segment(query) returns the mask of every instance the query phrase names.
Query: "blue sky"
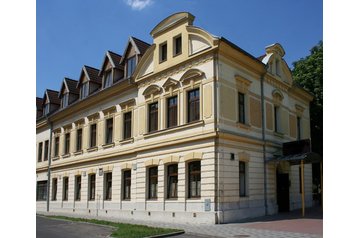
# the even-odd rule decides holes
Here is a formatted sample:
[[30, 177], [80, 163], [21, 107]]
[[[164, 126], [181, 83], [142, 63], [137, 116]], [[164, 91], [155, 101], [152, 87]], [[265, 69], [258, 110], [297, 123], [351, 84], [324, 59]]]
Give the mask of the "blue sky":
[[196, 17], [194, 24], [218, 36], [222, 36], [231, 41], [254, 56], [263, 55], [265, 46], [277, 42], [281, 43], [286, 52], [285, 59], [291, 68], [293, 62], [309, 54], [309, 50], [323, 38], [323, 13], [322, 0], [302, 0], [298, 1], [276, 0], [255, 0], [249, 1], [237, 0], [120, 0], [37, 0], [36, 25], [36, 95], [42, 98], [45, 88], [59, 90], [64, 76], [78, 80], [82, 66], [87, 65], [97, 68], [101, 66], [106, 50], [111, 50], [122, 55], [129, 36], [134, 36], [152, 44], [152, 39], [149, 33], [155, 25], [168, 16], [176, 12], [187, 11], [191, 13]]

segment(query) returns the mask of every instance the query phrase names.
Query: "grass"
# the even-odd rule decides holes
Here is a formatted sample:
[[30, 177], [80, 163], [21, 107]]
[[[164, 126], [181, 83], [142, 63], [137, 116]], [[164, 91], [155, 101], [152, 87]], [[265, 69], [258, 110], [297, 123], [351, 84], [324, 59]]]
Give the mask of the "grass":
[[77, 218], [62, 216], [49, 216], [47, 217], [53, 218], [73, 221], [78, 222], [86, 222], [95, 224], [111, 226], [115, 228], [115, 230], [111, 235], [112, 237], [129, 238], [140, 238], [157, 235], [162, 235], [181, 231], [183, 230], [165, 228], [151, 227], [142, 225], [138, 225], [121, 223], [112, 222], [108, 221], [92, 219]]

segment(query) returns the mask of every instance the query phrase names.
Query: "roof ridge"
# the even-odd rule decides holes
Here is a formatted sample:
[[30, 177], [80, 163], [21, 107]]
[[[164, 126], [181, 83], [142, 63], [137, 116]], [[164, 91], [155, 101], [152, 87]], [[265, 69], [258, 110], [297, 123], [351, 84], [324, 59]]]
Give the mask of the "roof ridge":
[[71, 79], [71, 78], [66, 77], [63, 79], [73, 81], [75, 82], [78, 82], [78, 80]]
[[86, 68], [90, 68], [98, 71], [100, 70], [91, 66], [85, 65], [83, 66]]
[[144, 41], [133, 36], [131, 36], [132, 38], [142, 42], [143, 43], [148, 44], [146, 45], [150, 46], [152, 45]]
[[57, 91], [50, 89], [46, 89], [45, 91], [60, 92], [58, 91]]
[[109, 50], [106, 51], [113, 54], [114, 54], [121, 57], [123, 56], [119, 54]]

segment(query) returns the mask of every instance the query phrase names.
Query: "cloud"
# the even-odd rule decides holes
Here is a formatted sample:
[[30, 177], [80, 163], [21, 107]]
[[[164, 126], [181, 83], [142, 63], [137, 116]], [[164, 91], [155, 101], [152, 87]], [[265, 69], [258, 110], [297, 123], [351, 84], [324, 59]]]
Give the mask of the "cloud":
[[126, 0], [127, 5], [128, 5], [134, 10], [141, 10], [148, 6], [152, 4], [154, 2], [151, 0]]

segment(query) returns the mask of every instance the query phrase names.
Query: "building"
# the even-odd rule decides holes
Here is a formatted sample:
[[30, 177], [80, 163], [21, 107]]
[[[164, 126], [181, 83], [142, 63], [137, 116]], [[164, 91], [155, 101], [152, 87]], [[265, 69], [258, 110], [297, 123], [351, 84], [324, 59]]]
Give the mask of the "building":
[[[300, 175], [300, 166], [282, 162], [264, 163], [282, 153], [282, 143], [310, 138], [309, 102], [313, 99], [311, 95], [293, 83], [290, 70], [283, 58], [285, 54], [283, 47], [277, 43], [266, 47], [264, 55], [256, 58], [223, 37], [217, 37], [193, 25], [194, 16], [189, 13], [183, 12], [171, 15], [159, 23], [150, 33], [153, 38], [151, 45], [131, 36], [122, 55], [107, 51], [100, 69], [84, 66], [77, 81], [64, 78], [60, 91], [46, 90], [43, 98], [36, 98], [37, 112], [37, 213], [43, 213], [47, 211], [76, 216], [86, 216], [196, 223], [221, 223], [301, 208]], [[312, 206], [312, 173], [310, 164], [304, 164], [305, 206]]]

